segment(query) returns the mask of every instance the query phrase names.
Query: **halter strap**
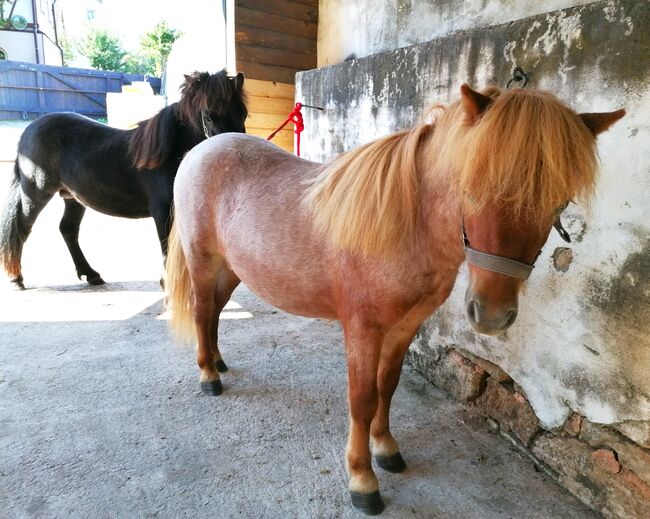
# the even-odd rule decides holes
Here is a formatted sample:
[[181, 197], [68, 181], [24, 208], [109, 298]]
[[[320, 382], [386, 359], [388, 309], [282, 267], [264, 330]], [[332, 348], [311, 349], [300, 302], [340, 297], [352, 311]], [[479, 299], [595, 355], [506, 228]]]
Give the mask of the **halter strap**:
[[527, 264], [508, 258], [479, 251], [469, 247], [465, 247], [465, 254], [468, 262], [478, 267], [494, 272], [518, 278], [524, 281], [528, 279], [535, 266]]
[[534, 267], [535, 262], [540, 255], [541, 251], [536, 256], [532, 264], [528, 264], [511, 259], [506, 257], [483, 252], [473, 249], [470, 245], [463, 222], [462, 227], [462, 235], [466, 259], [469, 263], [481, 268], [494, 272], [517, 278], [526, 281], [529, 277]]
[[[481, 268], [494, 272], [517, 278], [526, 281], [534, 268], [535, 263], [540, 255], [542, 251], [539, 251], [531, 264], [520, 262], [506, 257], [483, 252], [472, 248], [467, 236], [463, 218], [462, 223], [462, 238], [466, 259], [469, 263]], [[553, 226], [564, 241], [571, 243], [570, 237], [568, 233], [564, 228], [561, 221], [561, 213], [568, 206], [568, 202], [558, 209]]]
[[203, 111], [201, 111], [201, 118], [204, 134], [206, 139], [210, 138], [210, 137], [206, 121], [205, 116]]

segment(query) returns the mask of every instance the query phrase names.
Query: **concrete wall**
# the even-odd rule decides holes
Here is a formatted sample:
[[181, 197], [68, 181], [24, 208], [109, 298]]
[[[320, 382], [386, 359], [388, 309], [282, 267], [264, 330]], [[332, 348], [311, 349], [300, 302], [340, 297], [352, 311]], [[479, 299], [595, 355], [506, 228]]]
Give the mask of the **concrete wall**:
[[531, 87], [550, 90], [579, 111], [603, 111], [626, 107], [629, 115], [598, 140], [603, 172], [590, 216], [574, 205], [566, 211], [565, 224], [573, 237], [572, 251], [574, 259], [566, 273], [554, 268], [551, 256], [555, 248], [565, 244], [552, 233], [521, 301], [519, 319], [505, 337], [496, 339], [475, 335], [465, 320], [462, 300], [467, 278], [463, 267], [452, 296], [423, 329], [413, 349], [434, 359], [450, 348], [461, 348], [499, 366], [513, 378], [546, 428], [560, 428], [574, 410], [595, 423], [620, 423], [637, 442], [650, 441], [648, 426], [650, 418], [650, 192], [650, 94], [650, 63], [647, 51], [649, 45], [650, 5], [644, 1], [597, 2], [498, 26], [457, 33], [426, 43], [298, 75], [296, 98], [306, 103], [325, 107], [325, 112], [305, 111], [304, 156], [320, 162], [371, 139], [411, 125], [431, 102], [455, 100], [462, 81], [481, 87], [493, 82], [504, 85], [516, 64], [531, 73]]
[[353, 2], [342, 0], [320, 0], [319, 5], [320, 15], [318, 37], [318, 67], [341, 62], [352, 53], [359, 58], [385, 51], [428, 41], [454, 31], [490, 26], [538, 14], [592, 2], [593, 0], [422, 0], [357, 0]]

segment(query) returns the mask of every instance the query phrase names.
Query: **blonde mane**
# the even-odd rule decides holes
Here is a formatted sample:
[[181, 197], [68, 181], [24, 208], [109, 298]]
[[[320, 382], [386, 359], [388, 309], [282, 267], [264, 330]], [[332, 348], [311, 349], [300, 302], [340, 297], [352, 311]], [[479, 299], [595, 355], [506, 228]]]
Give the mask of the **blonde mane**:
[[368, 255], [372, 254], [385, 255], [413, 239], [418, 213], [422, 204], [421, 195], [423, 182], [446, 183], [459, 198], [472, 201], [463, 210], [478, 210], [496, 201], [507, 204], [515, 219], [525, 212], [534, 220], [544, 221], [569, 199], [587, 201], [593, 192], [597, 170], [597, 159], [594, 136], [577, 114], [549, 93], [516, 89], [503, 91], [493, 86], [483, 92], [494, 100], [476, 122], [469, 124], [459, 100], [444, 110], [433, 124], [424, 124], [377, 140], [345, 153], [330, 163], [308, 189], [306, 200], [313, 210], [316, 227], [327, 235], [334, 246]]

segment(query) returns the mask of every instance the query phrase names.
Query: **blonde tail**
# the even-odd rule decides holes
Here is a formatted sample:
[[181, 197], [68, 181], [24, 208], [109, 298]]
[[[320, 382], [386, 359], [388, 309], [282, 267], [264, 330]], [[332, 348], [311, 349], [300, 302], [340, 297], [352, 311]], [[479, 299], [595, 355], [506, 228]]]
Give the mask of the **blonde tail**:
[[171, 313], [171, 319], [170, 323], [175, 332], [177, 339], [188, 342], [194, 339], [196, 334], [192, 310], [192, 293], [191, 282], [185, 256], [175, 222], [174, 222], [168, 238], [168, 252], [166, 262], [166, 279], [167, 303]]

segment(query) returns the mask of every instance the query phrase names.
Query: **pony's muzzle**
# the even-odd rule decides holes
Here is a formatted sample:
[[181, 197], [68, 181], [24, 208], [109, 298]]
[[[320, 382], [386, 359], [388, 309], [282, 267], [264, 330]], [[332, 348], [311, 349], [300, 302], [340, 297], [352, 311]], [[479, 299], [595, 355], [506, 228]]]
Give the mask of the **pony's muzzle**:
[[498, 335], [504, 332], [515, 322], [518, 311], [516, 306], [511, 306], [491, 308], [484, 304], [475, 298], [469, 298], [467, 305], [467, 316], [472, 327], [479, 333], [490, 335]]

